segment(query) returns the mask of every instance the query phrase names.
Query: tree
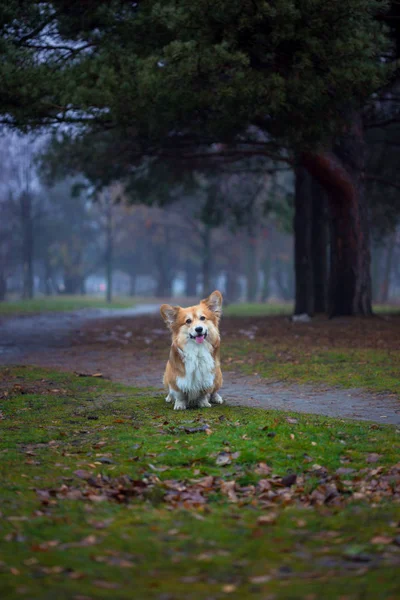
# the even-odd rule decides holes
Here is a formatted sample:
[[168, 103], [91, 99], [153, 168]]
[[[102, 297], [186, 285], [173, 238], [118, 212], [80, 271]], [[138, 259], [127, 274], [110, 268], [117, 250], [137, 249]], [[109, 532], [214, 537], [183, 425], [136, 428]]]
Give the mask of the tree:
[[35, 243], [38, 224], [42, 215], [40, 204], [41, 187], [37, 171], [36, 159], [44, 143], [44, 138], [27, 137], [5, 130], [1, 139], [1, 162], [0, 166], [1, 180], [1, 192], [8, 211], [16, 228], [15, 237], [18, 241], [17, 246], [17, 253], [20, 259], [22, 274], [22, 297], [28, 299], [32, 298], [34, 294], [34, 265]]
[[[81, 123], [88, 132], [109, 131], [118, 156], [105, 173], [126, 173], [145, 155], [169, 157], [179, 152], [187, 159], [194, 155], [223, 156], [228, 159], [257, 154], [288, 160], [290, 155], [303, 156], [302, 162], [327, 189], [333, 220], [330, 298], [331, 314], [367, 314], [371, 312], [369, 270], [368, 238], [362, 176], [363, 163], [354, 157], [363, 155], [358, 115], [363, 101], [380, 85], [386, 68], [379, 59], [386, 47], [380, 20], [373, 17], [383, 8], [378, 0], [352, 0], [328, 3], [324, 0], [231, 1], [217, 0], [210, 11], [209, 0], [202, 0], [182, 6], [172, 0], [143, 2], [105, 1], [82, 3], [59, 0], [53, 2], [27, 3], [12, 2], [3, 13], [3, 43], [6, 59], [0, 65], [0, 74], [6, 82], [0, 93], [0, 105], [6, 121], [21, 126], [65, 122]], [[333, 155], [324, 150], [335, 147]], [[336, 133], [346, 131], [334, 141]]]

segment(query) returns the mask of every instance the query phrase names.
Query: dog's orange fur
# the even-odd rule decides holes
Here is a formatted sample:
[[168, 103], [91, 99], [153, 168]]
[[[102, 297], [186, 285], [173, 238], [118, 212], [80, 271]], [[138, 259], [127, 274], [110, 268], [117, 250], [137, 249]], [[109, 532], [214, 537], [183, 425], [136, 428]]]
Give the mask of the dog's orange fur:
[[[219, 291], [215, 291], [207, 298], [201, 301], [198, 305], [185, 308], [177, 306], [162, 305], [160, 309], [161, 314], [172, 334], [172, 343], [163, 381], [167, 390], [180, 391], [178, 378], [184, 378], [186, 374], [185, 365], [185, 354], [189, 349], [186, 345], [195, 343], [188, 334], [194, 331], [197, 326], [207, 327], [206, 348], [210, 353], [214, 361], [214, 377], [212, 386], [201, 389], [206, 394], [215, 395], [221, 387], [223, 382], [220, 364], [220, 345], [219, 322], [221, 314], [222, 296]], [[191, 324], [187, 323], [187, 319], [191, 319]], [[199, 318], [205, 316], [205, 320]]]

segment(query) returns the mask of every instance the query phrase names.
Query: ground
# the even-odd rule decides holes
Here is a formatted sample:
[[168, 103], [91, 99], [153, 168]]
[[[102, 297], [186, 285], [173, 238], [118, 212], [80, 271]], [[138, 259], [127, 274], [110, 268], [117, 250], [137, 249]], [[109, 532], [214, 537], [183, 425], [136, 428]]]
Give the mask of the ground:
[[1, 374], [2, 420], [0, 475], [2, 482], [0, 589], [4, 598], [51, 599], [130, 598], [163, 600], [229, 598], [380, 600], [397, 598], [400, 592], [399, 572], [400, 562], [400, 491], [399, 436], [394, 427], [240, 407], [217, 406], [213, 410], [176, 413], [150, 390], [129, 388], [90, 377], [26, 368], [4, 368]]
[[[286, 317], [226, 316], [222, 326], [226, 405], [176, 414], [163, 400], [160, 379], [168, 351], [168, 336], [159, 317], [151, 313], [153, 308], [140, 306], [117, 317], [101, 312], [4, 319], [0, 326], [3, 366], [0, 381], [0, 477], [3, 482], [0, 529], [0, 595], [7, 598], [51, 599], [130, 598], [166, 600], [236, 598], [329, 600], [394, 599], [400, 596], [400, 496], [399, 379], [400, 353], [398, 347], [400, 316], [388, 315], [371, 320], [323, 320], [294, 324]], [[340, 418], [294, 413], [291, 409], [333, 414]], [[47, 365], [53, 370], [16, 367], [12, 363]], [[270, 409], [275, 406], [286, 408], [285, 412]]]
[[[361, 419], [400, 425], [399, 383], [400, 361], [400, 314], [381, 315], [373, 319], [335, 319], [317, 318], [308, 323], [294, 323], [286, 316], [261, 317], [237, 316], [238, 308], [231, 305], [222, 321], [222, 359], [225, 382], [223, 392], [229, 403]], [[158, 304], [147, 304], [123, 311], [100, 310], [88, 312], [42, 314], [37, 317], [4, 318], [0, 326], [0, 353], [3, 363], [48, 366], [75, 371], [100, 372], [115, 381], [137, 386], [150, 386], [161, 391], [162, 372], [168, 355], [169, 335], [158, 314]]]

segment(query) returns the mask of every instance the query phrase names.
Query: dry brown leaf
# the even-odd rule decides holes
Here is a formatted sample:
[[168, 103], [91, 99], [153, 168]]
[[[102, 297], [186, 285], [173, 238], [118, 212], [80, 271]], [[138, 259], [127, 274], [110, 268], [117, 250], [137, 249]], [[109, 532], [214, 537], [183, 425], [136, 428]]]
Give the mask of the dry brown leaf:
[[257, 519], [257, 524], [262, 526], [266, 525], [270, 525], [276, 523], [277, 519], [277, 513], [270, 513], [268, 514], [259, 516]]

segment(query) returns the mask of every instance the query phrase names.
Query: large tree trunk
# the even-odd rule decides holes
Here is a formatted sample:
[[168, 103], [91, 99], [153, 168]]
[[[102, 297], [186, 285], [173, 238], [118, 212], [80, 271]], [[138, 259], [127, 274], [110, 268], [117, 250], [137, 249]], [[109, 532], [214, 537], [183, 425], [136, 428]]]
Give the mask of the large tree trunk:
[[202, 237], [203, 245], [202, 267], [203, 289], [203, 295], [206, 296], [211, 293], [211, 278], [212, 256], [211, 248], [212, 238], [211, 240], [212, 232], [212, 228], [205, 224]]
[[328, 309], [330, 317], [349, 315], [372, 315], [369, 237], [369, 227], [367, 215], [367, 208], [364, 196], [363, 174], [364, 164], [364, 144], [361, 120], [357, 114], [348, 130], [341, 135], [334, 153], [328, 152], [303, 155], [303, 163], [311, 173], [327, 190], [331, 222], [331, 251]]
[[112, 201], [109, 193], [107, 193], [106, 202], [106, 246], [105, 259], [106, 281], [106, 299], [107, 303], [112, 303], [113, 287], [113, 265], [114, 243], [113, 220], [113, 210]]
[[257, 298], [259, 278], [259, 260], [258, 243], [257, 234], [250, 234], [248, 238], [247, 253], [247, 298], [248, 302], [255, 302]]
[[130, 297], [134, 297], [136, 294], [136, 281], [137, 277], [135, 273], [130, 273], [129, 276], [129, 295]]
[[5, 300], [7, 292], [7, 281], [4, 270], [1, 265], [0, 268], [0, 302], [6, 301]]
[[269, 249], [267, 249], [264, 257], [261, 262], [261, 266], [263, 274], [263, 283], [261, 293], [261, 302], [267, 302], [270, 294], [270, 289], [271, 267], [272, 265], [270, 256]]
[[224, 302], [228, 303], [232, 303], [238, 301], [240, 297], [241, 293], [240, 285], [238, 275], [238, 258], [235, 252], [230, 252], [227, 257], [226, 282], [226, 288], [224, 298]]
[[389, 238], [386, 253], [383, 278], [381, 290], [380, 303], [386, 304], [389, 299], [390, 281], [392, 266], [396, 237], [396, 233], [393, 233]]
[[32, 201], [31, 195], [27, 192], [22, 192], [20, 199], [20, 213], [22, 233], [22, 256], [23, 278], [23, 286], [22, 297], [25, 299], [29, 299], [33, 298], [34, 291], [33, 268], [33, 247], [34, 243], [33, 228]]
[[185, 263], [185, 293], [187, 297], [195, 297], [197, 293], [197, 269], [193, 261], [187, 260]]
[[327, 309], [328, 259], [328, 224], [326, 200], [326, 194], [324, 190], [313, 177], [311, 183], [312, 205], [311, 251], [312, 257], [313, 283], [314, 287], [313, 293], [314, 299], [314, 313], [325, 313]]
[[294, 233], [295, 290], [295, 305], [294, 314], [305, 314], [312, 316], [314, 312], [314, 285], [313, 268], [312, 245], [312, 230], [313, 206], [311, 188], [311, 178], [307, 171], [300, 166], [296, 171], [295, 196]]
[[371, 270], [372, 280], [372, 294], [373, 302], [377, 302], [380, 300], [381, 288], [382, 275], [381, 270], [381, 265], [383, 253], [383, 249], [381, 245], [376, 244], [372, 249], [371, 254], [372, 266]]
[[46, 256], [45, 256], [43, 264], [44, 278], [44, 292], [46, 296], [51, 296], [53, 291], [52, 286], [53, 277], [52, 274], [52, 269], [50, 261], [50, 257], [48, 253], [46, 251]]
[[74, 272], [64, 271], [63, 281], [64, 285], [63, 294], [70, 295], [75, 295], [80, 294], [82, 289], [83, 279], [81, 275], [73, 273]]

